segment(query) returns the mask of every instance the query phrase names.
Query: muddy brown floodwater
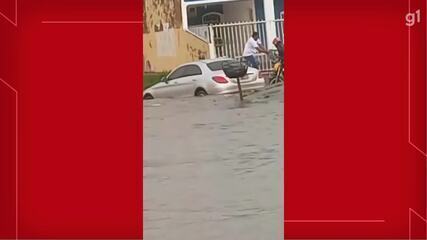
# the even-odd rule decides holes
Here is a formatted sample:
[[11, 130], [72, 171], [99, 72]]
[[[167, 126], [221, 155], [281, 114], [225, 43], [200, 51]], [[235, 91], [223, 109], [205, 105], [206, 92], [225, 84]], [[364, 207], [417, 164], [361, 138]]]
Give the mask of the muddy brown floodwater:
[[272, 240], [283, 239], [283, 127], [284, 123], [283, 88], [279, 87], [248, 96], [242, 106], [236, 96], [211, 96], [203, 98], [161, 99], [144, 102], [144, 240]]

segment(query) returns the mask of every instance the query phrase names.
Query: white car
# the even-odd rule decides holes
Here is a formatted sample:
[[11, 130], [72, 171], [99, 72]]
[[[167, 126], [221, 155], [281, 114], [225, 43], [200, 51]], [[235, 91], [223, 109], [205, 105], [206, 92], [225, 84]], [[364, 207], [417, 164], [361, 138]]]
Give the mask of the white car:
[[[145, 90], [143, 94], [144, 99], [165, 98], [214, 95], [221, 94], [238, 93], [237, 79], [231, 79], [226, 76], [222, 68], [224, 62], [234, 60], [227, 58], [219, 58], [221, 59], [208, 60], [204, 60], [181, 65], [175, 69], [158, 83]], [[259, 71], [254, 68], [249, 68], [246, 76], [240, 79], [241, 85], [243, 90], [253, 90], [260, 89], [265, 87], [265, 83], [264, 79], [259, 77]]]

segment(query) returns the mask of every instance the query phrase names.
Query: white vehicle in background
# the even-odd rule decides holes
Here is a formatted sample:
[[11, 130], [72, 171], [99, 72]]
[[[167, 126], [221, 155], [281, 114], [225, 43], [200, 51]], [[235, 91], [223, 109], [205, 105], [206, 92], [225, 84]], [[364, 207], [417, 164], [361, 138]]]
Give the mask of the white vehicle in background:
[[[233, 61], [233, 59], [227, 58], [219, 58], [221, 59], [205, 60], [180, 65], [158, 83], [145, 90], [143, 94], [144, 99], [165, 98], [214, 95], [223, 94], [238, 93], [237, 79], [231, 79], [226, 76], [222, 69], [223, 63], [229, 61]], [[254, 68], [248, 68], [247, 75], [240, 79], [241, 84], [243, 91], [261, 89], [265, 87], [265, 80], [259, 77], [259, 71]]]

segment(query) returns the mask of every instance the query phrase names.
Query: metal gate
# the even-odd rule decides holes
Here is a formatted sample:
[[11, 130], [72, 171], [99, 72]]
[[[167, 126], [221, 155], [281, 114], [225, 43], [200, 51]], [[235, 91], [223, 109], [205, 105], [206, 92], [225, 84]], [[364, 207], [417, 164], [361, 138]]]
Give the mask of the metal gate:
[[[266, 48], [272, 40], [271, 36], [280, 37], [284, 42], [284, 22], [283, 18], [278, 20], [268, 21], [245, 22], [231, 23], [214, 25], [210, 25], [208, 35], [211, 48], [211, 54], [214, 57], [227, 57], [239, 59], [242, 57], [243, 51], [246, 43], [254, 31], [258, 32], [260, 36], [260, 40]], [[261, 65], [261, 70], [268, 70], [272, 68], [271, 63], [265, 54], [258, 54]]]

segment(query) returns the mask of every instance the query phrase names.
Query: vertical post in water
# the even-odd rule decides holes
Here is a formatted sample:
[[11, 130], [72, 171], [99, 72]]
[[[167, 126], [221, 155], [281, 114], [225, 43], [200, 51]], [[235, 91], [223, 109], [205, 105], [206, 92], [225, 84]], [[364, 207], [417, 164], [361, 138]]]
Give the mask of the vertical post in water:
[[238, 88], [241, 102], [242, 100], [243, 102], [243, 95], [241, 87], [240, 78], [237, 78]]

